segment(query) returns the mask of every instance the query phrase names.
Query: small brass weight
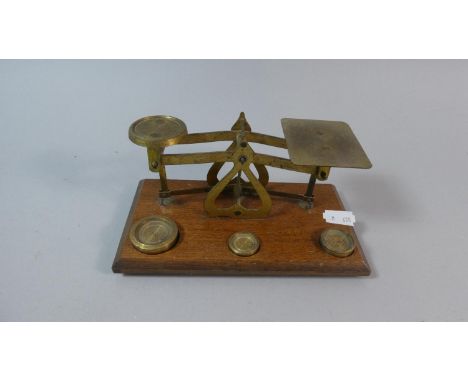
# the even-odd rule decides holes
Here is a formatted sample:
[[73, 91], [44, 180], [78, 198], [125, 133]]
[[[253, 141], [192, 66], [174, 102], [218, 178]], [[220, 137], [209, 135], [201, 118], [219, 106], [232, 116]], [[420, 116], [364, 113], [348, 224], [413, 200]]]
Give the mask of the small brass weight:
[[[348, 124], [343, 122], [287, 118], [281, 119], [284, 138], [253, 132], [243, 111], [230, 130], [195, 133], [189, 133], [184, 122], [176, 117], [163, 115], [149, 116], [137, 120], [129, 127], [129, 137], [132, 142], [146, 148], [150, 172], [159, 173], [158, 200], [161, 207], [145, 214], [139, 213], [139, 219], [135, 219], [127, 233], [133, 246], [143, 254], [175, 253], [184, 231], [190, 229], [177, 220], [177, 213], [170, 212], [178, 196], [204, 194], [203, 207], [205, 217], [221, 219], [227, 218], [252, 220], [259, 219], [268, 219], [272, 210], [272, 200], [297, 200], [296, 204], [286, 207], [303, 211], [301, 216], [313, 211], [316, 181], [324, 181], [329, 178], [331, 167], [369, 169], [372, 165]], [[263, 246], [269, 242], [255, 231], [255, 226], [243, 223], [252, 229], [245, 229], [241, 224], [222, 240], [230, 252], [246, 263], [261, 256]], [[211, 163], [204, 183], [197, 181], [194, 187], [172, 187], [166, 173], [168, 166]], [[303, 192], [288, 192], [295, 187], [276, 189], [270, 186], [267, 166], [306, 174], [308, 182], [303, 184]], [[165, 153], [168, 146], [215, 142], [224, 141], [230, 143], [225, 151], [181, 153]], [[329, 233], [319, 241], [320, 232], [309, 233], [317, 239], [309, 245], [327, 256], [334, 255], [346, 262], [353, 250], [340, 251], [325, 246], [332, 238]], [[290, 158], [285, 158], [257, 152], [252, 147], [253, 143], [287, 150]], [[224, 164], [230, 165], [228, 172], [220, 177], [220, 171]], [[244, 201], [253, 198], [257, 201], [255, 206]], [[221, 196], [227, 202], [221, 205], [217, 202]], [[317, 228], [326, 226], [314, 223]], [[290, 218], [284, 215], [283, 220]]]

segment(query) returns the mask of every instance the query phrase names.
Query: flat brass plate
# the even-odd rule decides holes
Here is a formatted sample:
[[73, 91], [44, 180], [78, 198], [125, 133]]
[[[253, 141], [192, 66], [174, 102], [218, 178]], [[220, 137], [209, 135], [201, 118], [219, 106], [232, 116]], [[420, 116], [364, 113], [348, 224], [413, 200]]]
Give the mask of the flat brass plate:
[[281, 120], [283, 130], [286, 140], [290, 158], [293, 163], [299, 165], [307, 165], [350, 168], [360, 168], [369, 169], [372, 165], [349, 125], [343, 122], [285, 118]]
[[337, 229], [327, 229], [321, 233], [320, 238], [320, 243], [323, 248], [330, 254], [339, 257], [346, 257], [352, 254], [355, 248], [355, 243], [351, 235], [341, 230]]
[[170, 116], [156, 115], [158, 116], [150, 116], [139, 119], [132, 124], [129, 129], [129, 137], [132, 142], [138, 145], [147, 147], [158, 146], [169, 146], [178, 143], [187, 133], [187, 129], [185, 123], [180, 119]]
[[256, 235], [250, 232], [236, 232], [229, 237], [228, 243], [229, 249], [235, 254], [239, 256], [250, 256], [255, 254], [258, 250], [260, 246], [260, 242]]
[[156, 215], [152, 215], [141, 219], [134, 223], [131, 228], [129, 234], [130, 240], [135, 248], [142, 252], [149, 254], [157, 254], [168, 250], [176, 243], [178, 236], [178, 228], [176, 223], [168, 217]]

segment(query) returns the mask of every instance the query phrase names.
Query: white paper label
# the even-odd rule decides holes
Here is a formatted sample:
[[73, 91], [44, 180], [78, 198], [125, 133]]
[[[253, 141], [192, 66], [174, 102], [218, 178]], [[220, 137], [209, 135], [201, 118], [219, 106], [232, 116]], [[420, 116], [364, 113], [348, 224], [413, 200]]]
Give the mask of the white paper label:
[[325, 221], [329, 223], [345, 225], [350, 226], [354, 226], [355, 220], [356, 222], [355, 217], [351, 211], [341, 211], [329, 210], [325, 210], [323, 214], [323, 219], [324, 217]]

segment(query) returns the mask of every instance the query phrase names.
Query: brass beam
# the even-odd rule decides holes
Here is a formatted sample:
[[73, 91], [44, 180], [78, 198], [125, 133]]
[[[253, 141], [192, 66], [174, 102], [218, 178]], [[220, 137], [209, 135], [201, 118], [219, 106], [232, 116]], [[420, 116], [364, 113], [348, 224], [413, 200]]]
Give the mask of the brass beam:
[[198, 164], [218, 162], [224, 162], [231, 161], [232, 153], [223, 151], [221, 152], [206, 152], [196, 153], [174, 154], [166, 154], [160, 155], [165, 165], [173, 165], [194, 164]]
[[289, 170], [311, 174], [316, 172], [317, 167], [315, 166], [297, 165], [293, 164], [290, 160], [283, 158], [264, 154], [254, 153], [253, 163], [258, 164]]

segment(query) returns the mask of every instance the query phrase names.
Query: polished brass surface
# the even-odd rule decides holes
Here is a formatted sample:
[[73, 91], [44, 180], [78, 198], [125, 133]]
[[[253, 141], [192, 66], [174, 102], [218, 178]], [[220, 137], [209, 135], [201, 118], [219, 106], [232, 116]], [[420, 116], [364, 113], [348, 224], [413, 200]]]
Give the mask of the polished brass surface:
[[352, 254], [355, 248], [355, 243], [351, 235], [341, 230], [337, 229], [327, 229], [321, 233], [320, 238], [320, 245], [324, 248], [326, 252], [334, 256], [341, 257], [346, 257]]
[[297, 165], [311, 165], [318, 166], [369, 169], [372, 165], [357, 139], [354, 135], [349, 125], [343, 122], [300, 119], [284, 118], [281, 121], [288, 148], [289, 155], [293, 163]]
[[[225, 216], [241, 218], [258, 218], [267, 216], [270, 212], [272, 203], [269, 195], [264, 187], [250, 169], [250, 165], [253, 159], [253, 151], [248, 144], [244, 147], [240, 146], [232, 155], [230, 159], [234, 165], [232, 169], [216, 184], [210, 190], [207, 195], [204, 206], [206, 211], [209, 216]], [[234, 202], [230, 207], [224, 208], [216, 206], [216, 200], [227, 187], [236, 177], [240, 181], [240, 173], [244, 173], [260, 199], [261, 203], [260, 208], [254, 209], [245, 207], [242, 203], [242, 192], [238, 192]], [[241, 183], [238, 187], [242, 187]]]
[[283, 158], [265, 154], [254, 153], [254, 163], [260, 164], [272, 167], [300, 172], [307, 173], [315, 173], [317, 168], [316, 166], [312, 166], [298, 165], [293, 163], [288, 159]]
[[[222, 167], [226, 162], [215, 162], [210, 168], [207, 174], [207, 181], [208, 185], [213, 186], [219, 182], [218, 175]], [[269, 176], [266, 166], [254, 163], [254, 166], [257, 171], [258, 175], [258, 179], [260, 183], [264, 186], [268, 185]], [[246, 182], [241, 178], [241, 182], [247, 186], [251, 185], [251, 182]], [[232, 151], [230, 146], [227, 150]]]
[[159, 115], [157, 116], [150, 116], [139, 119], [132, 124], [129, 129], [129, 137], [131, 141], [138, 145], [148, 147], [157, 147], [174, 145], [180, 141], [183, 136], [187, 134], [187, 129], [185, 123], [179, 119], [171, 116], [165, 116]]
[[232, 157], [232, 153], [225, 151], [221, 151], [217, 152], [202, 152], [198, 153], [176, 154], [163, 154], [164, 164], [168, 165], [198, 164], [209, 163], [220, 161], [224, 162], [229, 161]]
[[[217, 132], [197, 133], [191, 133], [184, 136], [176, 143], [180, 144], [191, 144], [211, 142], [222, 141], [235, 141], [238, 134], [238, 131], [215, 131]], [[252, 143], [257, 143], [270, 146], [287, 149], [286, 139], [268, 135], [247, 131], [243, 134], [246, 140]]]
[[[238, 144], [238, 140], [241, 136], [244, 139], [245, 143], [249, 141], [253, 142], [266, 144], [266, 139], [270, 142], [272, 146], [285, 144], [285, 141], [275, 137], [252, 133], [250, 125], [246, 119], [245, 114], [241, 111], [239, 118], [234, 124], [231, 129], [233, 143], [228, 147], [226, 151], [232, 153], [235, 151]], [[213, 186], [219, 182], [218, 175], [221, 169], [226, 162], [224, 161], [217, 161], [211, 166], [207, 174], [207, 181], [210, 186]], [[265, 166], [263, 165], [254, 163], [254, 166], [258, 173], [258, 181], [264, 186], [266, 186], [269, 180], [269, 176]], [[246, 186], [251, 186], [251, 182], [245, 182], [239, 176], [237, 181]], [[236, 131], [241, 131], [241, 135], [236, 133]]]
[[[267, 216], [271, 209], [271, 195], [294, 198], [300, 200], [302, 208], [311, 208], [313, 204], [313, 191], [316, 180], [322, 181], [328, 179], [332, 167], [345, 167], [368, 168], [372, 165], [348, 125], [342, 122], [295, 119], [282, 119], [281, 121], [286, 139], [252, 132], [243, 112], [229, 131], [217, 131], [189, 134], [183, 121], [171, 116], [152, 116], [139, 119], [130, 126], [129, 137], [134, 143], [147, 147], [148, 164], [150, 171], [159, 172], [160, 184], [159, 196], [161, 204], [168, 205], [171, 201], [171, 196], [206, 191], [207, 195], [204, 206], [208, 216], [226, 216], [240, 218], [259, 218]], [[207, 174], [207, 189], [187, 190], [171, 190], [166, 174], [166, 166], [213, 163]], [[266, 166], [309, 174], [309, 182], [304, 194], [294, 195], [267, 189], [269, 178]], [[231, 143], [225, 151], [166, 154], [165, 147], [176, 144], [191, 144], [212, 142], [227, 141]], [[249, 143], [256, 143], [289, 150], [290, 159], [254, 152]], [[232, 193], [233, 202], [230, 207], [217, 207], [216, 202], [221, 194]], [[259, 197], [261, 203], [259, 208], [248, 208], [243, 205], [243, 200], [246, 195]], [[232, 167], [222, 179], [217, 178], [224, 164]], [[255, 168], [257, 174], [251, 172]]]
[[149, 254], [156, 254], [167, 251], [176, 243], [178, 236], [178, 228], [176, 223], [171, 219], [165, 216], [153, 215], [139, 220], [132, 225], [129, 235], [131, 241], [135, 248], [144, 253]]
[[[229, 158], [222, 160], [216, 160], [208, 172], [207, 177], [208, 184], [212, 187], [208, 193], [204, 206], [206, 211], [209, 216], [224, 216], [240, 218], [258, 218], [267, 216], [271, 208], [271, 199], [264, 186], [268, 183], [268, 173], [264, 165], [253, 163], [253, 157], [254, 153], [247, 141], [246, 134], [250, 132], [251, 128], [246, 119], [244, 113], [241, 113], [238, 119], [232, 128], [232, 131], [237, 131], [235, 139], [225, 152], [229, 154]], [[242, 204], [243, 191], [248, 188], [252, 189], [260, 199], [261, 203], [260, 208], [247, 208]], [[234, 203], [229, 207], [216, 207], [216, 200], [223, 192], [231, 187], [234, 192]], [[232, 168], [220, 181], [217, 177], [221, 168], [228, 160], [234, 164]], [[250, 168], [251, 163], [255, 167], [258, 173], [258, 179], [252, 172]], [[241, 178], [244, 173], [248, 180], [247, 182]]]
[[260, 242], [257, 236], [250, 232], [236, 232], [229, 237], [228, 242], [228, 246], [231, 251], [235, 254], [239, 256], [251, 256], [255, 254], [258, 250], [260, 246]]

